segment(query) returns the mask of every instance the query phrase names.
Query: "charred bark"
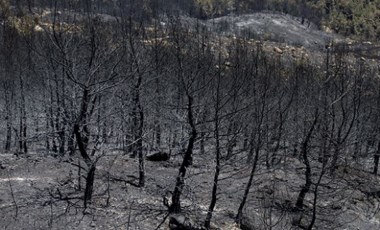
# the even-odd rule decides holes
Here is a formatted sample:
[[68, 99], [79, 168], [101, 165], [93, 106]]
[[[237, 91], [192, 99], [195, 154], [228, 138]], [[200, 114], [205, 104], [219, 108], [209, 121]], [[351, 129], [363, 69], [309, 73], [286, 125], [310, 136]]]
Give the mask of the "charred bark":
[[[219, 115], [220, 99], [220, 73], [219, 71], [218, 78], [218, 79], [216, 91], [216, 101], [214, 122], [215, 128], [214, 126], [215, 148], [215, 161], [216, 161], [214, 178], [213, 181], [213, 186], [211, 196], [211, 200], [206, 217], [204, 224], [205, 229], [210, 229], [210, 225], [214, 209], [216, 204], [219, 178], [220, 170], [220, 160], [221, 156], [220, 141], [219, 127], [220, 123]], [[204, 135], [202, 135], [202, 139], [201, 139], [203, 142]], [[204, 117], [205, 119], [205, 115], [204, 113]], [[202, 134], [204, 133], [203, 131]]]
[[184, 182], [187, 170], [187, 169], [192, 163], [192, 156], [194, 144], [197, 137], [197, 132], [194, 121], [193, 114], [193, 99], [189, 94], [188, 97], [188, 105], [187, 109], [188, 115], [188, 121], [191, 128], [191, 132], [190, 137], [186, 151], [184, 155], [183, 161], [180, 167], [179, 172], [176, 179], [176, 183], [172, 198], [172, 204], [169, 209], [170, 214], [171, 213], [177, 213], [181, 212], [181, 208], [180, 199], [183, 189], [185, 182]]
[[6, 125], [6, 136], [5, 147], [4, 147], [6, 152], [10, 151], [11, 147], [12, 133], [12, 118], [11, 101], [12, 97], [11, 94], [7, 89], [7, 87], [5, 83], [4, 82], [3, 88], [4, 86], [5, 101], [6, 117], [5, 115]]
[[[314, 130], [318, 120], [318, 110], [317, 110], [315, 115], [314, 120], [305, 138], [302, 143], [301, 150], [302, 158], [304, 163], [306, 167], [305, 176], [305, 184], [303, 185], [301, 190], [298, 196], [295, 206], [295, 211], [299, 213], [303, 211], [303, 205], [306, 194], [310, 191], [310, 188], [312, 184], [311, 175], [311, 169], [310, 162], [308, 156], [308, 150], [310, 141]], [[293, 221], [293, 225], [296, 226], [300, 226], [301, 222], [302, 215], [298, 218], [297, 218]]]
[[378, 174], [379, 163], [380, 157], [380, 143], [379, 141], [376, 152], [374, 156], [374, 167], [373, 174], [376, 175]]
[[[86, 186], [83, 201], [84, 199], [84, 208], [86, 209], [88, 205], [91, 201], [93, 191], [93, 187], [96, 167], [96, 162], [92, 161], [87, 151], [89, 131], [87, 126], [88, 108], [90, 102], [90, 98], [88, 89], [84, 89], [80, 114], [76, 123], [73, 128], [74, 134], [76, 138], [80, 154], [87, 166], [88, 170], [86, 180]], [[84, 126], [82, 132], [84, 133], [85, 137], [82, 136], [80, 129], [80, 125]], [[91, 108], [90, 113], [94, 110]]]
[[19, 79], [20, 89], [20, 103], [19, 107], [20, 111], [19, 132], [20, 133], [19, 138], [19, 147], [21, 153], [22, 151], [25, 155], [28, 152], [26, 138], [27, 140], [27, 134], [26, 115], [26, 108], [25, 99], [24, 80], [20, 73]]
[[86, 182], [86, 186], [84, 196], [84, 208], [86, 209], [89, 203], [91, 203], [92, 196], [93, 192], [93, 187], [94, 183], [95, 173], [96, 168], [95, 164], [92, 164], [89, 168], [87, 173]]

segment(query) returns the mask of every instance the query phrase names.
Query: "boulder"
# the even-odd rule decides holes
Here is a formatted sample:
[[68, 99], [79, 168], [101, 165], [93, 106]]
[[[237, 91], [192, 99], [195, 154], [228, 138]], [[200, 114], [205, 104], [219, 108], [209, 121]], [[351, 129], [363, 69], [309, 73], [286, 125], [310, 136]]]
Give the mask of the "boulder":
[[168, 153], [164, 152], [157, 152], [149, 154], [146, 156], [147, 160], [152, 161], [168, 161], [170, 159], [170, 155]]

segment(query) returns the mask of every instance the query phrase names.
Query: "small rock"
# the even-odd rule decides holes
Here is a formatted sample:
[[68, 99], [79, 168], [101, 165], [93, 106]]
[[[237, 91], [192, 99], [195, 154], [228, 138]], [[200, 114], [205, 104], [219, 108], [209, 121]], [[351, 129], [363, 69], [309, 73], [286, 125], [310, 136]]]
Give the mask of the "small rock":
[[279, 54], [283, 54], [283, 50], [278, 47], [274, 47], [274, 51], [278, 53]]

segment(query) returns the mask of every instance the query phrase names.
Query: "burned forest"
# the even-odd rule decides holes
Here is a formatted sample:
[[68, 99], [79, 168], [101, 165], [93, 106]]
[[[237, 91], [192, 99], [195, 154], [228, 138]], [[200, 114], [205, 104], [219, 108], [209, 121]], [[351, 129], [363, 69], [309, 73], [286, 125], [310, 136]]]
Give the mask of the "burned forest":
[[375, 33], [361, 33], [355, 26], [353, 34], [344, 29], [327, 31], [324, 25], [333, 13], [341, 9], [337, 6], [321, 16], [308, 2], [293, 10], [291, 2], [283, 12], [271, 1], [172, 1], [30, 0], [0, 1], [0, 227], [4, 229], [138, 229], [216, 230], [355, 229], [380, 229], [380, 179], [379, 175], [380, 145], [380, 46]]

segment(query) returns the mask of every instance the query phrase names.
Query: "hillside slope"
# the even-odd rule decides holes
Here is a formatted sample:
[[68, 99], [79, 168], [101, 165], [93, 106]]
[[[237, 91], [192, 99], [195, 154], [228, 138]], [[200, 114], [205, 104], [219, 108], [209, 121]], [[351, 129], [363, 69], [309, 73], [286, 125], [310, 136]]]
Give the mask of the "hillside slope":
[[327, 33], [320, 30], [311, 22], [302, 23], [300, 18], [293, 17], [289, 15], [266, 12], [259, 12], [261, 13], [256, 13], [238, 16], [226, 16], [208, 20], [207, 23], [214, 31], [218, 31], [224, 34], [227, 34], [246, 37], [261, 40], [269, 40], [296, 46], [302, 46], [313, 49], [319, 49], [323, 48], [333, 40], [342, 40], [341, 36], [331, 33]]

